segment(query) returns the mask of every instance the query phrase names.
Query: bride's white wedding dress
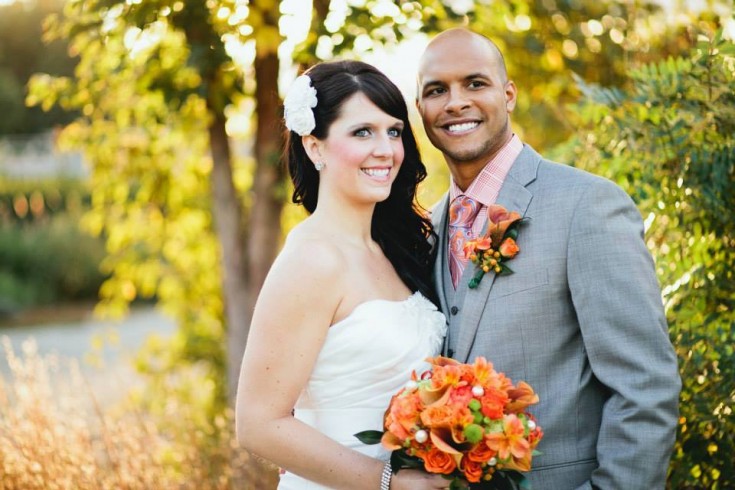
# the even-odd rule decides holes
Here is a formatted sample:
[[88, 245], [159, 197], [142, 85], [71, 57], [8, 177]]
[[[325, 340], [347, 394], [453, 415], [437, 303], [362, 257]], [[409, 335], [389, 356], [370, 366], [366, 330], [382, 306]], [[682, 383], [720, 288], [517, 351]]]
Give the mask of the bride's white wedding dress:
[[[353, 434], [366, 430], [383, 430], [383, 416], [393, 395], [407, 383], [413, 369], [419, 374], [428, 368], [425, 359], [439, 354], [446, 329], [446, 319], [430, 301], [417, 292], [404, 301], [370, 300], [360, 304], [345, 318], [331, 326], [310, 378], [295, 407], [294, 416], [343, 445], [375, 458], [387, 460], [390, 454], [380, 445], [363, 445]], [[278, 490], [315, 490], [327, 488], [287, 472], [281, 476]]]

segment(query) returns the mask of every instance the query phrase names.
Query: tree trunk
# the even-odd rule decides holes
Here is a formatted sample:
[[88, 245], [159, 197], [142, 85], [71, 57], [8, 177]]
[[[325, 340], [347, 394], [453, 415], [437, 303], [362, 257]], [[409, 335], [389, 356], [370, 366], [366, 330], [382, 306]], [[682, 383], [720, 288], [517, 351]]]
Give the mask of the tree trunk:
[[[256, 166], [252, 189], [252, 205], [249, 217], [249, 237], [247, 245], [248, 283], [248, 314], [251, 315], [258, 295], [268, 271], [278, 251], [281, 237], [281, 214], [284, 202], [284, 169], [280, 159], [282, 147], [282, 132], [279, 107], [280, 101], [277, 90], [279, 63], [276, 52], [255, 60], [255, 69], [257, 81], [256, 98], [256, 109], [258, 116], [258, 125], [255, 142], [255, 152]], [[232, 348], [244, 350], [244, 343]]]
[[280, 114], [280, 99], [278, 93], [278, 82], [279, 62], [277, 53], [273, 51], [256, 58], [254, 66], [257, 80], [256, 97], [256, 111], [258, 115], [258, 125], [255, 142], [256, 167], [252, 189], [253, 197], [252, 206], [249, 218], [250, 230], [248, 243], [249, 297], [253, 306], [268, 271], [277, 253], [281, 237], [280, 218], [285, 196], [284, 185], [285, 169], [281, 161], [281, 154], [283, 146], [282, 136], [283, 132]]
[[213, 201], [213, 214], [215, 228], [221, 248], [221, 252], [225, 317], [228, 328], [228, 398], [234, 399], [239, 363], [242, 355], [241, 351], [231, 352], [230, 346], [244, 344], [250, 319], [250, 310], [248, 306], [248, 290], [246, 262], [244, 256], [244, 238], [241, 202], [236, 193], [233, 181], [230, 143], [225, 128], [225, 115], [220, 111], [210, 109], [214, 117], [209, 129], [211, 151], [213, 162], [211, 178]]
[[[283, 130], [280, 120], [280, 98], [278, 92], [279, 61], [277, 51], [279, 45], [264, 46], [259, 38], [254, 66], [256, 83], [255, 100], [255, 110], [257, 121], [254, 150], [256, 164], [252, 190], [252, 204], [248, 218], [248, 237], [246, 245], [246, 267], [247, 273], [246, 290], [234, 321], [228, 320], [228, 379], [230, 392], [234, 393], [239, 373], [240, 362], [244, 351], [255, 302], [268, 271], [278, 251], [281, 235], [281, 214], [284, 202], [284, 168], [280, 160]], [[262, 13], [263, 25], [258, 28], [278, 32], [278, 9], [265, 9]]]

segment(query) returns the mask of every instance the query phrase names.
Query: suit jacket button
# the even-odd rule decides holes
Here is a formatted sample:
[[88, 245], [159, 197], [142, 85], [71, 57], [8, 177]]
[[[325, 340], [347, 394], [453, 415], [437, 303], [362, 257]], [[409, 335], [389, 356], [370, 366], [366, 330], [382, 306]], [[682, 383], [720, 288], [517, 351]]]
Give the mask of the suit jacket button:
[[453, 349], [448, 349], [447, 353], [450, 358], [454, 356], [454, 353]]
[[458, 313], [459, 309], [458, 307], [454, 306], [452, 306], [450, 310], [450, 311], [452, 315], [456, 315]]

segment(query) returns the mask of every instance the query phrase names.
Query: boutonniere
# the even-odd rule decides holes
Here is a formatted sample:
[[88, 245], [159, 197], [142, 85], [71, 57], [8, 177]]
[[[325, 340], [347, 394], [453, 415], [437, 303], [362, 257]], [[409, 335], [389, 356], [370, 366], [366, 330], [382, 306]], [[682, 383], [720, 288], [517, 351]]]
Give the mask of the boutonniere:
[[499, 275], [506, 275], [514, 273], [506, 263], [519, 253], [519, 248], [516, 242], [518, 234], [518, 226], [526, 220], [516, 212], [509, 212], [501, 205], [492, 205], [488, 207], [488, 226], [485, 235], [466, 242], [463, 249], [466, 258], [477, 266], [478, 270], [469, 282], [469, 288], [474, 289], [479, 285], [485, 273], [492, 271]]

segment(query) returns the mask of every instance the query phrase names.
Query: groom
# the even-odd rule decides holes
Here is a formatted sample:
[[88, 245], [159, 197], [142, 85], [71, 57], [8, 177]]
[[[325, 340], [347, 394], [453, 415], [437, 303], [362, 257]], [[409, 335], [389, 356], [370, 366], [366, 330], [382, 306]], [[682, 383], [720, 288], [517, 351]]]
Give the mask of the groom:
[[[451, 29], [434, 38], [423, 55], [419, 67], [417, 105], [430, 141], [443, 152], [452, 177], [449, 192], [433, 210], [433, 219], [440, 241], [434, 275], [443, 311], [448, 315], [449, 331], [444, 353], [465, 363], [483, 355], [515, 382], [525, 380], [536, 390], [541, 402], [531, 409], [546, 434], [538, 447], [542, 454], [534, 458], [530, 481], [534, 490], [601, 489], [608, 490], [663, 489], [676, 429], [680, 383], [675, 355], [669, 337], [653, 263], [644, 243], [641, 217], [633, 202], [621, 189], [607, 180], [544, 159], [511, 131], [509, 116], [515, 107], [517, 88], [507, 77], [503, 56], [489, 39], [465, 29]], [[499, 276], [489, 271], [476, 289], [467, 287], [477, 268], [465, 260], [461, 250], [465, 239], [481, 234], [487, 222], [487, 207], [496, 203], [527, 218], [518, 228], [518, 254], [508, 263], [514, 274]]]

